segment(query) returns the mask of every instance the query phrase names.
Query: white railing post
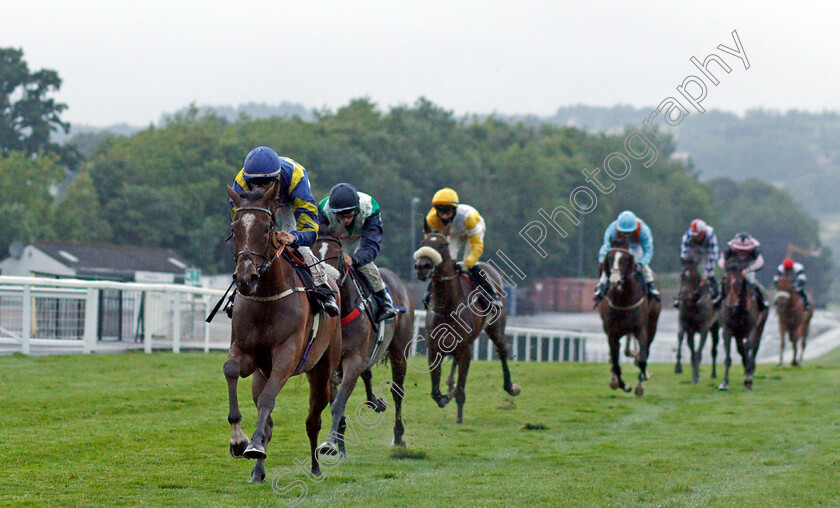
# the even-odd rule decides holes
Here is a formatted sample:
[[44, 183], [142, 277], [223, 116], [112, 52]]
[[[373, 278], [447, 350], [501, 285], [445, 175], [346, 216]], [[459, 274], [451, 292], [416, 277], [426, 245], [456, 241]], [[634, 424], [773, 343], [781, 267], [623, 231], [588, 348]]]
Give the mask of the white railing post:
[[531, 334], [532, 333], [528, 332], [525, 335], [525, 361], [527, 362], [531, 361], [530, 357], [531, 341]]
[[99, 290], [95, 288], [89, 288], [86, 290], [85, 305], [85, 319], [84, 326], [83, 353], [90, 353], [96, 349], [97, 342], [98, 320]]
[[[204, 327], [204, 352], [209, 354], [210, 346], [210, 323], [206, 322], [206, 320], [202, 320]], [[202, 297], [204, 304], [204, 309], [203, 316], [207, 316], [209, 313], [211, 305], [211, 300], [209, 295], [204, 295], [206, 296]]]
[[144, 312], [143, 318], [144, 340], [143, 338], [144, 346], [144, 352], [148, 354], [152, 352], [152, 314], [151, 310], [152, 302], [151, 291], [146, 290], [142, 292]]
[[512, 356], [512, 360], [514, 361], [518, 361], [518, 334], [514, 332], [512, 339], [512, 349], [513, 347]]
[[32, 331], [32, 312], [31, 289], [30, 285], [23, 285], [22, 308], [22, 353], [26, 355], [30, 355], [30, 342]]
[[541, 336], [539, 336], [535, 339], [537, 340], [536, 349], [536, 361], [541, 363], [542, 359], [542, 343], [543, 341]]
[[176, 291], [173, 295], [173, 314], [172, 325], [173, 329], [172, 344], [172, 353], [180, 353], [181, 323], [181, 293]]

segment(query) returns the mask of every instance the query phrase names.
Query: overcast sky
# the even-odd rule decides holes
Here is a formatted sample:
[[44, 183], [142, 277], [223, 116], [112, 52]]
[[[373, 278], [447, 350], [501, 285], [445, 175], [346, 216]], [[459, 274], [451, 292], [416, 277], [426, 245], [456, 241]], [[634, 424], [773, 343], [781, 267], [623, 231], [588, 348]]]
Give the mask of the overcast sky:
[[[234, 106], [250, 102], [277, 104], [288, 101], [309, 107], [337, 109], [353, 98], [367, 96], [382, 107], [412, 103], [421, 96], [457, 113], [551, 114], [560, 106], [577, 104], [651, 106], [677, 94], [676, 88], [687, 76], [700, 74], [688, 59], [693, 56], [701, 60], [714, 51], [732, 67], [732, 73], [716, 72], [721, 84], [709, 87], [704, 107], [739, 112], [756, 107], [771, 109], [840, 110], [840, 9], [837, 2], [822, 3], [767, 1], [756, 2], [500, 1], [316, 1], [0, 0], [0, 47], [22, 48], [30, 69], [56, 69], [64, 82], [57, 98], [69, 106], [62, 118], [73, 123], [103, 126], [122, 122], [143, 126], [191, 103]], [[735, 47], [731, 31], [737, 30], [751, 68], [717, 49], [718, 44]]]

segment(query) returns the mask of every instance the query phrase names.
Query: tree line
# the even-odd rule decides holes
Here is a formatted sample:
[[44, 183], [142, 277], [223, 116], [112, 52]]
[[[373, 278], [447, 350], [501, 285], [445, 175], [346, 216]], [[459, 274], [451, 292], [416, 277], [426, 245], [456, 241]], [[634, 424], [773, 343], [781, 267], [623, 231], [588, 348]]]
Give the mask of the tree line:
[[[374, 196], [381, 205], [386, 234], [378, 263], [410, 278], [412, 236], [416, 242], [433, 193], [444, 186], [455, 188], [463, 202], [476, 206], [487, 222], [485, 258], [500, 249], [530, 277], [597, 276], [597, 251], [606, 227], [622, 209], [632, 209], [653, 229], [656, 251], [652, 267], [659, 272], [677, 271], [680, 236], [692, 219], [702, 217], [717, 228], [722, 244], [739, 230], [748, 230], [760, 239], [770, 266], [780, 263], [788, 242], [805, 247], [820, 247], [816, 223], [785, 191], [757, 181], [732, 182], [724, 179], [701, 183], [691, 162], [673, 158], [675, 139], [666, 133], [655, 143], [660, 155], [650, 168], [640, 168], [620, 182], [616, 191], [599, 198], [598, 205], [565, 237], [551, 235], [542, 245], [551, 255], [544, 259], [525, 242], [519, 232], [544, 209], [550, 211], [568, 198], [570, 191], [585, 182], [581, 170], [600, 166], [606, 155], [622, 149], [626, 134], [589, 133], [576, 128], [520, 122], [514, 124], [492, 116], [461, 118], [423, 98], [408, 106], [399, 106], [383, 111], [371, 100], [362, 97], [335, 111], [319, 110], [311, 120], [277, 117], [254, 120], [244, 115], [234, 120], [192, 107], [159, 126], [151, 126], [131, 136], [84, 136], [85, 147], [40, 145], [35, 152], [4, 144], [0, 167], [0, 252], [6, 252], [11, 241], [50, 240], [77, 243], [109, 243], [170, 249], [210, 274], [232, 271], [232, 248], [225, 241], [229, 226], [226, 190], [252, 147], [265, 144], [301, 163], [308, 171], [316, 200], [325, 197], [334, 183], [345, 181]], [[829, 269], [830, 257], [807, 260], [810, 271]], [[57, 201], [53, 194], [70, 173], [73, 177]], [[412, 231], [411, 200], [419, 197]], [[818, 300], [828, 285], [814, 281]], [[0, 103], [0, 124], [7, 119], [5, 103]], [[47, 124], [59, 130], [65, 126], [48, 117]], [[773, 269], [765, 269], [763, 280], [767, 283]]]

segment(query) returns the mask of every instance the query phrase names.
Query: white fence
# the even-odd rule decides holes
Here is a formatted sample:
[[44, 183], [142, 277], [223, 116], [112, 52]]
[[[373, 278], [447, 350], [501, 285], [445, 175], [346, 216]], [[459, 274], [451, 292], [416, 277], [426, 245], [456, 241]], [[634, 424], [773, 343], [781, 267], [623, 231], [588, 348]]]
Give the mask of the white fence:
[[32, 346], [47, 346], [76, 347], [87, 353], [94, 351], [105, 341], [142, 341], [144, 351], [151, 353], [155, 337], [171, 340], [173, 352], [180, 352], [182, 337], [203, 340], [205, 352], [210, 348], [209, 326], [204, 322], [204, 318], [223, 292], [218, 290], [167, 284], [122, 283], [118, 282], [0, 276], [0, 344], [20, 344], [22, 353], [29, 354]]
[[[587, 361], [587, 339], [603, 340], [603, 334], [589, 333], [571, 330], [534, 328], [512, 326], [508, 324], [505, 329], [511, 360], [546, 362], [562, 362], [566, 361], [581, 362]], [[494, 346], [486, 334], [482, 334], [473, 344], [473, 360], [491, 360], [499, 358]], [[412, 356], [420, 353], [425, 354], [425, 341], [420, 331], [425, 329], [425, 321], [426, 311], [415, 309], [414, 338], [411, 350]]]
[[[229, 341], [210, 340], [210, 325], [203, 320], [224, 292], [220, 290], [179, 285], [0, 276], [0, 345], [19, 345], [23, 354], [30, 354], [32, 346], [80, 349], [86, 353], [109, 349], [109, 344], [121, 344], [123, 349], [141, 345], [146, 353], [162, 346], [180, 353], [183, 341], [207, 351], [214, 349], [227, 349]], [[506, 331], [511, 359], [526, 361], [587, 361], [587, 338], [603, 339], [602, 335], [569, 330], [545, 329], [507, 325]], [[421, 334], [424, 327], [426, 311], [416, 310], [411, 354], [425, 354], [425, 340]], [[473, 343], [474, 360], [491, 360], [498, 357], [486, 334]], [[225, 315], [219, 314], [214, 324], [216, 336], [224, 336]]]

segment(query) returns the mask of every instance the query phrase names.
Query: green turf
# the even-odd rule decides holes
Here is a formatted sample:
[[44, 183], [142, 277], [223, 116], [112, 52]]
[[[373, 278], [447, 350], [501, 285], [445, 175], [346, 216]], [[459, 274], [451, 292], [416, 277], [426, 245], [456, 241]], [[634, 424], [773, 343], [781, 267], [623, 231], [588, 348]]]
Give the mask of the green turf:
[[[516, 399], [502, 392], [499, 363], [476, 362], [471, 368], [464, 425], [455, 425], [455, 402], [440, 410], [429, 397], [429, 375], [410, 374], [405, 402], [406, 450], [391, 448], [393, 411], [380, 426], [370, 429], [355, 425], [360, 444], [349, 447], [349, 457], [317, 484], [295, 469], [294, 461], [309, 458], [304, 426], [307, 391], [305, 380], [293, 379], [280, 396], [274, 413], [277, 424], [267, 463], [269, 481], [260, 486], [247, 483], [252, 462], [228, 456], [227, 398], [220, 354], [138, 354], [0, 358], [0, 405], [6, 420], [0, 431], [0, 506], [284, 506], [299, 490], [281, 496], [272, 489], [271, 476], [291, 470], [275, 482], [278, 491], [297, 480], [308, 489], [304, 506], [706, 506], [840, 506], [840, 410], [837, 386], [840, 358], [835, 356], [798, 368], [759, 365], [753, 393], [743, 391], [741, 365], [733, 366], [732, 391], [718, 393], [705, 365], [699, 386], [689, 384], [689, 374], [675, 375], [670, 365], [655, 365], [643, 399], [608, 389], [608, 365], [513, 363], [513, 377], [523, 388]], [[250, 399], [250, 379], [240, 383], [245, 431], [252, 433], [256, 413]], [[374, 379], [383, 380], [391, 370], [378, 366]], [[357, 392], [348, 407], [355, 408], [362, 400]]]

